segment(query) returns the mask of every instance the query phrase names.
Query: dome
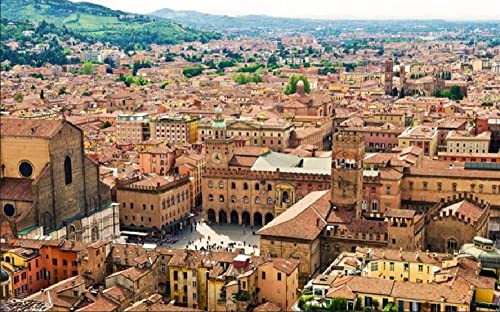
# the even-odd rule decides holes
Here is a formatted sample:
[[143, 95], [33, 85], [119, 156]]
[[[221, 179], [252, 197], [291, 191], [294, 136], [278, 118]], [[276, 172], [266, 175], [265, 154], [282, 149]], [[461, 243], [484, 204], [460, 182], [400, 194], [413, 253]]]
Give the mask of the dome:
[[0, 282], [5, 282], [9, 280], [9, 275], [2, 269], [0, 269]]

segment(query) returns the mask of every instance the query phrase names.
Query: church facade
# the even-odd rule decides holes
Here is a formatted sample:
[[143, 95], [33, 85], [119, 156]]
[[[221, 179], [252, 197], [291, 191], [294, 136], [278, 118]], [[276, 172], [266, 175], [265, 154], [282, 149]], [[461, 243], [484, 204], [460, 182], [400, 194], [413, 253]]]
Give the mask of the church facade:
[[85, 155], [83, 144], [83, 131], [65, 120], [30, 120], [11, 118], [1, 118], [1, 158], [0, 203], [2, 210], [2, 235], [31, 238], [49, 235], [55, 239], [75, 239], [81, 241], [94, 241], [100, 239], [119, 237], [119, 218], [117, 205], [112, 203], [109, 187], [100, 182], [98, 165]]

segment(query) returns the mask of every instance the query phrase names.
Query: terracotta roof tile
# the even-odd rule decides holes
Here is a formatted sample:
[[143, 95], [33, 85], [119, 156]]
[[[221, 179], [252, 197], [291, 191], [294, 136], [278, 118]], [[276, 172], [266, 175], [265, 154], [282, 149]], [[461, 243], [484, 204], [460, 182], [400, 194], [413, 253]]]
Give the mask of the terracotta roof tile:
[[0, 133], [2, 137], [24, 137], [45, 138], [49, 138], [55, 135], [62, 127], [64, 123], [62, 120], [32, 119], [10, 118], [1, 118], [0, 125]]

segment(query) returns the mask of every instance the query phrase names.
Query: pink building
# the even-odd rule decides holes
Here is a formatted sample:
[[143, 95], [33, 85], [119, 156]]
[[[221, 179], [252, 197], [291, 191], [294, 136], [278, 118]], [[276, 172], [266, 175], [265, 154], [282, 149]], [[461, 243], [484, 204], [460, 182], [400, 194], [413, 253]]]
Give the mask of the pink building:
[[173, 169], [175, 161], [175, 150], [169, 147], [161, 146], [139, 153], [139, 162], [140, 168], [142, 173], [146, 174], [153, 173], [159, 175], [165, 176]]

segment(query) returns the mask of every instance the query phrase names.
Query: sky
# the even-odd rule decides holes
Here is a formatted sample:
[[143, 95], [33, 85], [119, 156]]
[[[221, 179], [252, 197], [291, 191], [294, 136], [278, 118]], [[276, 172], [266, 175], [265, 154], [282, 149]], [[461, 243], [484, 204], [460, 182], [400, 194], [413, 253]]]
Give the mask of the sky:
[[163, 8], [168, 8], [176, 10], [195, 10], [200, 12], [235, 16], [253, 14], [261, 14], [273, 16], [336, 19], [436, 19], [459, 20], [500, 20], [500, 0], [86, 0], [84, 1], [100, 4], [111, 8], [134, 13], [148, 13]]

